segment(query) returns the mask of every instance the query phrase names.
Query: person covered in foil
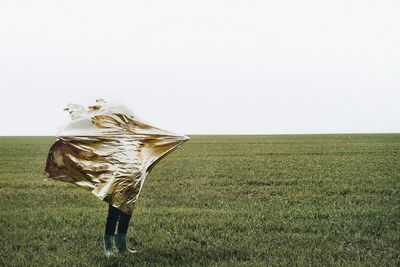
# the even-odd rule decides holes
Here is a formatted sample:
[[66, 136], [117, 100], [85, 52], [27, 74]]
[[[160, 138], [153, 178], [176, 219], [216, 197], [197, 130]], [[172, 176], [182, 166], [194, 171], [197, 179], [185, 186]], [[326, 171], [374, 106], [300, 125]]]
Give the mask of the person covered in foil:
[[56, 141], [50, 149], [45, 168], [45, 179], [69, 182], [85, 188], [89, 190], [100, 199], [109, 203], [108, 215], [106, 222], [104, 238], [105, 253], [108, 258], [113, 255], [113, 242], [120, 253], [136, 253], [135, 249], [131, 250], [126, 247], [126, 236], [131, 216], [147, 175], [158, 161], [189, 139], [188, 137], [163, 130], [148, 124], [137, 118], [130, 110], [123, 106], [109, 104], [99, 98], [94, 105], [86, 107], [74, 104], [70, 104], [65, 110], [70, 113], [72, 121], [60, 129]]

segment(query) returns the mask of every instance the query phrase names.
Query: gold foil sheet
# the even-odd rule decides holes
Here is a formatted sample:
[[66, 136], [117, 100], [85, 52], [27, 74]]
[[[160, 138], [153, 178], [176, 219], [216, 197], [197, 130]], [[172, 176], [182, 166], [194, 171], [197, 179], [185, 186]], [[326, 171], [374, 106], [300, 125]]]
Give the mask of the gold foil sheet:
[[158, 161], [189, 139], [187, 136], [177, 134], [160, 129], [144, 122], [138, 118], [128, 108], [118, 105], [111, 105], [102, 100], [97, 100], [96, 104], [88, 107], [72, 104], [65, 109], [70, 113], [72, 121], [60, 129], [56, 141], [50, 149], [45, 168], [45, 179], [68, 182], [85, 188], [89, 190], [100, 199], [110, 203], [115, 207], [126, 213], [131, 214], [142, 189], [147, 175]]

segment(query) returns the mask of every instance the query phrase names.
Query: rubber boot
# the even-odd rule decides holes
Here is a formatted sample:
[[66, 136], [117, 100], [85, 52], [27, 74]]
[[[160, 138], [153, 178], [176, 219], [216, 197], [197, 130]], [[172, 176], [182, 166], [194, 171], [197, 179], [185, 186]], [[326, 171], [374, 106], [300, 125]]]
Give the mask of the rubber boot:
[[105, 256], [108, 258], [114, 255], [113, 252], [113, 243], [114, 235], [104, 235], [104, 242], [105, 252]]
[[128, 253], [131, 254], [137, 253], [137, 250], [135, 249], [132, 250], [127, 248], [126, 243], [126, 234], [117, 234], [114, 239], [116, 247], [117, 247], [118, 251], [122, 254]]

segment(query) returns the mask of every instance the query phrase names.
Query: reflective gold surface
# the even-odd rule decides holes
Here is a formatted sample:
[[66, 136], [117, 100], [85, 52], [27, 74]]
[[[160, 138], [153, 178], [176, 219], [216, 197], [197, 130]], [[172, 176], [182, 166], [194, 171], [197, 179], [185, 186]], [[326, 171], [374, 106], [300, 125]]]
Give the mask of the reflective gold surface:
[[110, 203], [115, 207], [127, 213], [131, 214], [142, 188], [147, 175], [154, 165], [162, 158], [189, 139], [185, 136], [172, 133], [152, 126], [140, 120], [128, 109], [122, 106], [108, 104], [102, 100], [97, 100], [95, 105], [87, 107], [76, 105], [69, 105], [66, 109], [71, 115], [72, 121], [61, 129], [57, 136], [57, 140], [50, 149], [45, 168], [45, 179], [69, 182], [88, 189], [99, 198]]

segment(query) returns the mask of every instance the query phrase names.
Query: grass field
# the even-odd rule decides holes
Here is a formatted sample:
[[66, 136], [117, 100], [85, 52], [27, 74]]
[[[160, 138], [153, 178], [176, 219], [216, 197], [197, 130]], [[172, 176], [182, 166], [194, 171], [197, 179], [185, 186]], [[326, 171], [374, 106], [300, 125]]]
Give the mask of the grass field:
[[119, 256], [107, 260], [103, 255], [102, 235], [108, 206], [89, 192], [71, 184], [41, 181], [48, 150], [55, 139], [51, 137], [0, 137], [0, 266], [93, 266], [104, 265], [125, 266], [161, 265], [190, 266], [195, 265], [220, 266], [243, 265], [260, 266], [271, 265], [354, 266], [361, 265], [384, 266], [400, 265], [400, 134], [371, 134], [367, 135], [193, 136], [190, 141], [162, 161], [150, 174], [133, 215], [128, 234], [130, 243], [135, 238], [141, 251], [135, 256]]

